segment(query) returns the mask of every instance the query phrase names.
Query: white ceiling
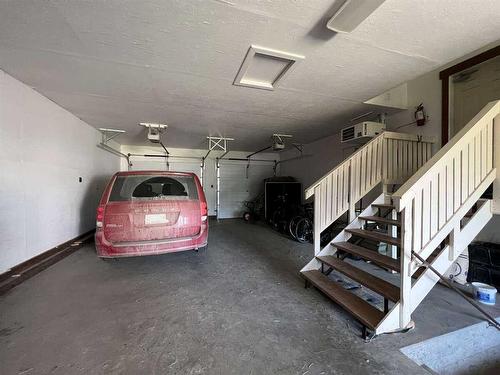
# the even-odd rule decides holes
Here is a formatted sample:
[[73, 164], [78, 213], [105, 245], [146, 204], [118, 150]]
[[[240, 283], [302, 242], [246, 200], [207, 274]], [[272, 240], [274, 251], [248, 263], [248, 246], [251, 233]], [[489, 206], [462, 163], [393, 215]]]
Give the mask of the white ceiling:
[[[388, 0], [351, 34], [336, 34], [326, 29], [326, 21], [344, 0], [160, 0], [154, 1], [0, 0], [0, 68], [29, 85], [93, 126], [125, 129], [127, 134], [118, 138], [121, 143], [142, 144], [146, 140], [138, 122], [163, 122], [169, 124], [165, 142], [171, 147], [205, 148], [207, 134], [236, 137], [232, 149], [253, 150], [265, 145], [272, 133], [291, 133], [296, 141], [305, 143], [333, 133], [367, 108], [362, 102], [390, 88], [500, 39], [500, 0]], [[270, 91], [234, 86], [233, 81], [251, 44], [302, 55], [306, 58], [286, 77], [277, 90]]]

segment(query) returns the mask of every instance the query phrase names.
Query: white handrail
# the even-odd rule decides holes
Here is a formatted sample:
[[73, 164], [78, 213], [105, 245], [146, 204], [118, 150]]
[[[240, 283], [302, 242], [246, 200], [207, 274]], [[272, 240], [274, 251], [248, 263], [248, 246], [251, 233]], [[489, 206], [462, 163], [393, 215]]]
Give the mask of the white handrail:
[[[474, 129], [479, 122], [492, 122], [494, 118], [500, 111], [500, 100], [489, 102], [464, 128], [463, 128], [443, 147], [421, 168], [398, 189], [392, 196], [394, 203], [398, 206], [410, 192], [418, 189], [417, 182], [421, 179], [437, 170], [447, 159], [447, 155], [451, 149], [458, 147], [469, 139], [474, 131]], [[489, 150], [492, 152], [492, 145]]]
[[[306, 199], [307, 199], [314, 195], [314, 188], [321, 184], [324, 180], [342, 166], [342, 164], [347, 163], [351, 159], [362, 153], [364, 149], [368, 147], [371, 143], [376, 141], [379, 137], [380, 138], [395, 140], [408, 141], [416, 143], [421, 143], [426, 145], [430, 145], [436, 142], [436, 138], [431, 136], [424, 136], [413, 134], [401, 133], [386, 131], [377, 136], [367, 143], [358, 149], [346, 159], [342, 162], [313, 183], [309, 187], [305, 189], [305, 195]], [[426, 150], [430, 150], [427, 147]]]
[[305, 194], [306, 199], [315, 196], [315, 253], [319, 253], [319, 240], [321, 232], [341, 216], [348, 211], [353, 220], [355, 204], [370, 191], [382, 181], [387, 184], [394, 183], [400, 183], [410, 176], [430, 158], [432, 153], [432, 144], [436, 140], [432, 137], [424, 137], [416, 135], [391, 132], [383, 132], [366, 144], [361, 147], [353, 154], [306, 189]]
[[[431, 254], [439, 243], [435, 243], [449, 233], [449, 223], [457, 212], [462, 213], [463, 207], [480, 186], [484, 185], [485, 181], [495, 180], [495, 170], [493, 162], [493, 126], [495, 117], [500, 115], [500, 100], [489, 103], [432, 158], [392, 195], [393, 203], [399, 212], [407, 210], [405, 237], [411, 237], [411, 242], [408, 242], [406, 252], [414, 251], [425, 258]], [[444, 228], [448, 228], [447, 233], [438, 233]]]

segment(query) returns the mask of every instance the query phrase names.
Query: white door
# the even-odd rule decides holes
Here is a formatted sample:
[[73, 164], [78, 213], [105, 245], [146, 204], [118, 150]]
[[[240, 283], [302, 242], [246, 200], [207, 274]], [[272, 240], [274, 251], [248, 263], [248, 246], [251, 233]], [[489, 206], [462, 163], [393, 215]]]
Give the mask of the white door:
[[274, 173], [273, 169], [274, 165], [274, 161], [266, 162], [261, 162], [251, 161], [249, 165], [246, 161], [227, 161], [221, 160], [219, 163], [219, 209], [217, 217], [221, 219], [241, 217], [246, 208], [244, 203], [255, 198], [259, 193], [263, 191], [264, 185], [263, 181], [267, 178], [273, 177]]
[[[496, 57], [466, 71], [459, 73], [452, 78], [453, 82], [452, 111], [453, 118], [450, 122], [450, 135], [452, 136], [465, 126], [488, 102], [500, 99], [500, 57]], [[500, 124], [495, 124], [494, 134], [495, 166], [497, 169], [497, 177], [500, 177], [500, 137], [496, 135], [500, 133]], [[498, 215], [500, 212], [500, 179], [498, 178], [494, 181], [493, 196], [493, 212]]]
[[452, 119], [450, 129], [450, 135], [453, 136], [469, 122], [485, 105], [491, 101], [500, 99], [500, 57], [496, 57], [466, 71], [457, 74], [451, 78], [453, 82], [452, 85], [453, 92], [452, 99]]

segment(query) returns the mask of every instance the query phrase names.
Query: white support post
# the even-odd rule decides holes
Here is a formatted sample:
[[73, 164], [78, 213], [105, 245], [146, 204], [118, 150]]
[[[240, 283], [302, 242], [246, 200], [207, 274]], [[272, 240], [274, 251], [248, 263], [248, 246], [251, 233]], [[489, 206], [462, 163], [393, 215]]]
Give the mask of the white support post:
[[356, 215], [355, 204], [351, 202], [349, 202], [349, 204], [348, 219], [349, 223], [356, 219], [357, 216]]
[[[387, 250], [386, 255], [394, 259], [397, 259], [397, 248], [395, 245], [387, 244]], [[391, 200], [389, 195], [388, 188], [389, 185], [384, 183], [383, 186], [384, 204], [390, 204]], [[397, 227], [393, 225], [387, 225], [387, 234], [392, 237], [397, 237]], [[390, 219], [397, 220], [397, 214], [396, 210], [392, 210], [390, 214]], [[397, 273], [393, 270], [387, 270], [392, 273]]]
[[460, 221], [458, 221], [456, 225], [455, 225], [450, 233], [449, 252], [449, 258], [447, 258], [451, 261], [453, 261], [461, 254], [457, 254], [457, 251], [460, 247], [458, 241], [460, 241], [460, 231], [461, 233], [460, 225]]
[[411, 252], [412, 248], [411, 237], [411, 224], [412, 226], [411, 210], [406, 206], [401, 213], [402, 217], [402, 230], [401, 267], [401, 271], [400, 275], [401, 277], [400, 300], [400, 328], [403, 329], [407, 327], [411, 320], [411, 290], [412, 286], [411, 284], [410, 267], [412, 259]]
[[384, 183], [383, 182], [382, 188], [384, 196], [384, 202], [385, 204], [389, 204], [390, 202], [388, 187], [388, 184]]
[[216, 216], [217, 220], [219, 220], [220, 212], [220, 165], [218, 157], [216, 160]]
[[[387, 244], [388, 248], [388, 252], [387, 255], [394, 259], [397, 259], [397, 247], [394, 245]], [[388, 228], [388, 235], [395, 238], [397, 237], [397, 226], [393, 225], [389, 225]], [[390, 218], [397, 221], [397, 215], [398, 215], [397, 211], [393, 209], [391, 212]], [[391, 273], [397, 273], [393, 270], [391, 270]]]
[[493, 135], [489, 141], [488, 145], [492, 150], [492, 159], [490, 159], [492, 163], [492, 167], [496, 169], [496, 173], [497, 173], [495, 182], [493, 184], [493, 206], [492, 204], [494, 214], [500, 214], [500, 114], [494, 118], [490, 134]]
[[355, 202], [354, 195], [355, 195], [353, 191], [355, 184], [355, 177], [353, 171], [353, 166], [351, 161], [349, 168], [349, 190], [348, 201], [349, 199], [348, 205], [349, 203], [348, 210], [348, 222], [351, 223], [356, 217]]
[[319, 186], [315, 188], [314, 212], [314, 253], [316, 257], [320, 253], [321, 249], [320, 237], [321, 233], [321, 225], [320, 221], [321, 213], [321, 201], [320, 188]]

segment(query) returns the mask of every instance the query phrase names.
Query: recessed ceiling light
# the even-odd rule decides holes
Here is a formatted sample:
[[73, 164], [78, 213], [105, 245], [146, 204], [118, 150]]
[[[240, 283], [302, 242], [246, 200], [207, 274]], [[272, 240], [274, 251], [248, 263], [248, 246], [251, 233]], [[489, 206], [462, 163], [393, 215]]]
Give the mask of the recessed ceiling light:
[[252, 45], [249, 49], [234, 81], [234, 85], [270, 90], [274, 90], [286, 75], [290, 73], [291, 69], [300, 61], [304, 59], [304, 56], [293, 54], [287, 52], [270, 49]]
[[347, 33], [351, 32], [382, 4], [386, 0], [346, 0], [340, 8], [331, 19], [327, 22], [327, 28], [336, 32], [343, 33]]

